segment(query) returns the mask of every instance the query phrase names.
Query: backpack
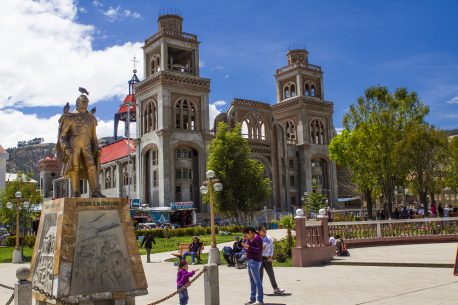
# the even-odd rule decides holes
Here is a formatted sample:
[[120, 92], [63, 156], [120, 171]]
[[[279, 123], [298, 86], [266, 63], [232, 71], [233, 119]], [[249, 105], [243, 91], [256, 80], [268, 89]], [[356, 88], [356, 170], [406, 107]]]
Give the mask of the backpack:
[[233, 252], [231, 247], [227, 246], [226, 245], [223, 249], [223, 254], [228, 256], [232, 255], [232, 251]]

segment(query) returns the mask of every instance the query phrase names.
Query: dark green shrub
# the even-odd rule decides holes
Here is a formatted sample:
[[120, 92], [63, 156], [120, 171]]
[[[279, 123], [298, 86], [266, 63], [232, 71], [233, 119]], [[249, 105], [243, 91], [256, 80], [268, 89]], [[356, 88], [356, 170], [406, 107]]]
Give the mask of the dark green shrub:
[[9, 236], [7, 237], [6, 237], [5, 241], [5, 245], [8, 247], [15, 247], [16, 243], [16, 237], [14, 236]]
[[[197, 226], [195, 227], [182, 228], [172, 229], [159, 229], [139, 230], [135, 230], [136, 236], [145, 236], [147, 233], [152, 232], [154, 237], [159, 238], [181, 237], [186, 236], [196, 236], [207, 235], [211, 233], [211, 227], [203, 227]], [[227, 226], [215, 227], [215, 232], [217, 235], [219, 231], [224, 231], [234, 233], [240, 233], [242, 229], [240, 226], [234, 226]]]
[[36, 238], [36, 236], [32, 235], [26, 235], [24, 238], [24, 246], [26, 246], [30, 248], [33, 248], [35, 244]]

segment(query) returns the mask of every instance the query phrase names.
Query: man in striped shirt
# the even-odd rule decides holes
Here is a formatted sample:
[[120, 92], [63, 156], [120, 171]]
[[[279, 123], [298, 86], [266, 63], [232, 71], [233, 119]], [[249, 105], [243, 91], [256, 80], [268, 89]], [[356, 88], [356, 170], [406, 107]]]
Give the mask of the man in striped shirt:
[[258, 231], [260, 236], [262, 237], [263, 242], [262, 259], [262, 263], [260, 272], [261, 282], [263, 278], [263, 270], [265, 269], [268, 275], [275, 294], [280, 294], [284, 292], [284, 289], [280, 289], [276, 282], [275, 275], [273, 269], [272, 263], [272, 259], [274, 251], [274, 246], [272, 238], [269, 235], [268, 237], [266, 229], [264, 226], [260, 226]]

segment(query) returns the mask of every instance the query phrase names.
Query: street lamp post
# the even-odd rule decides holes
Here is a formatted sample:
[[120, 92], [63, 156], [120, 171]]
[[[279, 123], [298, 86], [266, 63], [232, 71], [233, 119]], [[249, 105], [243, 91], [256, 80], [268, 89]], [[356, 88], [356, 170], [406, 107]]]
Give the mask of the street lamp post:
[[201, 194], [207, 194], [209, 191], [210, 203], [210, 209], [211, 243], [211, 250], [210, 248], [208, 263], [211, 264], [220, 264], [219, 257], [219, 251], [216, 245], [215, 225], [214, 204], [214, 191], [218, 192], [222, 190], [223, 186], [218, 180], [215, 176], [215, 172], [212, 170], [208, 170], [206, 173], [207, 180], [204, 181], [204, 185], [200, 187]]
[[306, 205], [308, 194], [308, 192], [306, 191], [301, 198], [303, 202], [305, 214], [306, 218], [307, 216], [308, 210]]
[[[13, 251], [13, 255], [12, 262], [15, 263], [22, 263], [22, 253], [20, 245], [20, 241], [19, 216], [22, 194], [19, 190], [15, 193], [16, 201], [16, 231], [15, 233], [16, 237], [15, 246], [15, 250]], [[12, 209], [14, 205], [13, 203], [9, 202], [7, 204], [7, 208]], [[29, 202], [25, 202], [22, 204], [24, 208], [28, 208], [30, 204]]]

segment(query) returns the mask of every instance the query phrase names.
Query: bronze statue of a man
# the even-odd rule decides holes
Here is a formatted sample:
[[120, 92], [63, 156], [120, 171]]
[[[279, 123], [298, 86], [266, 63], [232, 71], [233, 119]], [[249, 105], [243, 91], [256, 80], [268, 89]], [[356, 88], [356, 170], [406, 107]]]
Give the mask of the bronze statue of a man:
[[[58, 159], [63, 162], [62, 175], [70, 178], [72, 190], [72, 197], [81, 197], [80, 183], [80, 179], [87, 179], [89, 184], [91, 197], [106, 197], [101, 194], [98, 178], [99, 158], [99, 147], [96, 132], [97, 121], [91, 110], [91, 113], [87, 111], [89, 100], [86, 95], [82, 94], [76, 99], [76, 112], [72, 113], [68, 112], [69, 108], [68, 103], [64, 108], [64, 113], [59, 120], [59, 126], [58, 141], [56, 149]], [[88, 94], [86, 90], [82, 91], [80, 92]]]

